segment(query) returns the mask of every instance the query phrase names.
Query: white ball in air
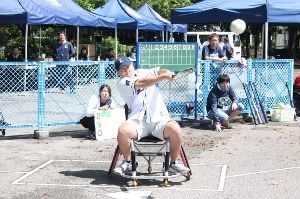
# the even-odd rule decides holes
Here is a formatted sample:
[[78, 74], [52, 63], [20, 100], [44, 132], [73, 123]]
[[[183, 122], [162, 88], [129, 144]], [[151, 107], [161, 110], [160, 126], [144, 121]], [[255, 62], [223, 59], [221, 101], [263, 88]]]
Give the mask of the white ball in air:
[[236, 34], [241, 34], [245, 31], [246, 27], [246, 25], [245, 21], [244, 21], [240, 19], [235, 19], [237, 20], [232, 21], [230, 25], [230, 30]]

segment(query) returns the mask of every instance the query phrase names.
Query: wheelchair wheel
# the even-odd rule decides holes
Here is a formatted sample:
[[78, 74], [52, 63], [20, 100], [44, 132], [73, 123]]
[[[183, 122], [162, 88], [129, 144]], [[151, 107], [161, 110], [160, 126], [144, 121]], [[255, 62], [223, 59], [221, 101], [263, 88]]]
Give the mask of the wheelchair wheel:
[[135, 187], [139, 184], [138, 183], [137, 179], [133, 179], [132, 184], [133, 187]]
[[166, 187], [170, 184], [168, 184], [168, 179], [166, 178], [164, 179], [163, 180], [163, 186]]
[[2, 135], [5, 136], [5, 129], [2, 130]]

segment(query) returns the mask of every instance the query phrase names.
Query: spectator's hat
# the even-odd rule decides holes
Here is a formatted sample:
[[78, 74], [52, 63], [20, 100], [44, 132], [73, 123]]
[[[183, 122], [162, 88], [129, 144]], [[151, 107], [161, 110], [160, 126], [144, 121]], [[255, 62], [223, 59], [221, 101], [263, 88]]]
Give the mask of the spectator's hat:
[[120, 70], [122, 68], [127, 66], [131, 64], [131, 60], [126, 56], [122, 56], [118, 57], [115, 61], [115, 68], [116, 70]]

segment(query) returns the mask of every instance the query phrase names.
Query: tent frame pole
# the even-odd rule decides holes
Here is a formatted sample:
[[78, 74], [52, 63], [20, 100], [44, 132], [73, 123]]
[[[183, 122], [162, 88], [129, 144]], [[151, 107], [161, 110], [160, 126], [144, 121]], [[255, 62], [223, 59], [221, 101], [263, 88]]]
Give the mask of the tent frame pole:
[[79, 42], [80, 28], [81, 27], [77, 26], [77, 36], [76, 47], [77, 45], [76, 50], [76, 60], [78, 60], [79, 56]]
[[29, 61], [28, 60], [28, 24], [26, 24], [25, 29], [25, 62]]
[[264, 41], [264, 52], [265, 60], [269, 59], [268, 58], [268, 22], [265, 22], [264, 33], [265, 31], [264, 38], [265, 38]]
[[115, 54], [117, 58], [118, 56], [118, 50], [117, 37], [117, 26], [115, 29]]

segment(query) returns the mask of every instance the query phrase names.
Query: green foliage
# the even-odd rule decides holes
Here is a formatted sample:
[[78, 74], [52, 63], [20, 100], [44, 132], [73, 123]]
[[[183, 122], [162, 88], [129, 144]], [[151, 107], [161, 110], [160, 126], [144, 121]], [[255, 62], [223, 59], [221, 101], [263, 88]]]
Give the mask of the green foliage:
[[104, 0], [75, 0], [76, 3], [82, 7], [88, 10], [92, 11], [99, 7], [100, 6], [106, 3], [106, 1]]
[[133, 0], [123, 0], [123, 2], [127, 4], [131, 7], [136, 10], [140, 7], [146, 3], [148, 4], [157, 12], [163, 17], [169, 20], [170, 20], [171, 9], [182, 7], [192, 4], [192, 0], [171, 0], [167, 1], [157, 0], [139, 0], [141, 1]]
[[[103, 47], [101, 49], [101, 55], [105, 55], [105, 54], [109, 48], [111, 48], [115, 50], [115, 38], [109, 37], [108, 37], [104, 39], [103, 43]], [[133, 46], [129, 46], [121, 44], [118, 42], [117, 41], [118, 47], [118, 55], [127, 55], [130, 51], [132, 47]]]

